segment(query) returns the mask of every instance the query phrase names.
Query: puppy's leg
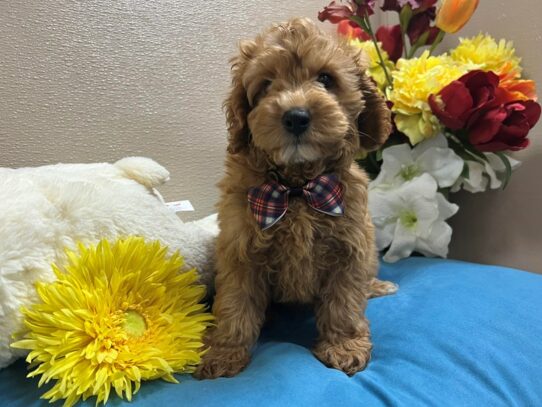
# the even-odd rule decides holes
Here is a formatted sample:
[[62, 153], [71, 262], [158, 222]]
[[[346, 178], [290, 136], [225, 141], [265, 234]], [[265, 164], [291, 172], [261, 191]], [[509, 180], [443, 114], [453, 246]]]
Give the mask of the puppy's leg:
[[362, 267], [373, 267], [376, 261], [371, 261], [363, 266], [360, 262], [354, 260], [346, 264], [325, 282], [316, 310], [317, 326], [320, 334], [319, 341], [314, 350], [315, 355], [326, 365], [343, 371], [350, 375], [364, 369], [369, 360], [372, 347], [368, 322], [364, 315], [367, 302], [367, 287], [369, 272]]
[[390, 295], [396, 293], [399, 289], [398, 285], [391, 282], [387, 281], [380, 280], [376, 278], [372, 278], [369, 284], [369, 298], [373, 298], [383, 296]]
[[241, 371], [248, 363], [250, 359], [250, 350], [257, 339], [265, 314], [268, 302], [268, 293], [266, 284], [248, 267], [230, 260], [222, 264], [216, 278], [216, 294], [212, 312], [216, 318], [216, 327], [207, 335], [206, 344], [210, 346], [195, 374], [199, 378], [232, 377]]

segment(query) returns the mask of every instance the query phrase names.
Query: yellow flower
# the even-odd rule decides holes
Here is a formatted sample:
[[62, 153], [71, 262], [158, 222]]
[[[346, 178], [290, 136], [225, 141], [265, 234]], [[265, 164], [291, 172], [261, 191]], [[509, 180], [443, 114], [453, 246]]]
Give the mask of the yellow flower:
[[[375, 81], [379, 89], [384, 93], [388, 85], [385, 73], [381, 65], [375, 45], [372, 41], [366, 41], [352, 40], [350, 44], [362, 49], [369, 58], [368, 73]], [[381, 44], [378, 43], [380, 52], [384, 61], [384, 64], [390, 73], [395, 69], [394, 63], [390, 60], [386, 51], [382, 49]]]
[[475, 37], [466, 39], [461, 38], [460, 43], [455, 49], [451, 51], [451, 58], [460, 63], [472, 64], [476, 69], [480, 69], [486, 71], [492, 71], [498, 75], [500, 79], [500, 87], [506, 90], [510, 93], [510, 100], [522, 100], [537, 99], [535, 85], [535, 81], [521, 79], [522, 68], [520, 64], [522, 59], [516, 55], [512, 42], [502, 39], [498, 42], [489, 35], [479, 34]]
[[432, 114], [428, 99], [431, 94], [437, 94], [442, 88], [460, 77], [468, 71], [469, 66], [463, 66], [452, 61], [448, 55], [438, 56], [431, 56], [426, 50], [419, 58], [409, 59], [400, 59], [397, 64], [397, 70], [393, 72], [393, 80], [394, 88], [390, 95], [390, 99], [393, 104], [392, 110], [395, 114], [395, 122], [398, 129], [407, 135], [413, 145], [436, 135], [441, 129], [441, 125], [438, 119]]
[[516, 56], [514, 47], [512, 42], [501, 39], [498, 43], [494, 38], [489, 35], [481, 33], [472, 38], [461, 38], [460, 43], [450, 54], [451, 58], [459, 63], [476, 65], [476, 69], [481, 69], [485, 71], [492, 71], [501, 77], [501, 80], [520, 78], [521, 74], [520, 58]]
[[111, 391], [130, 400], [139, 389], [141, 381], [161, 378], [171, 382], [177, 382], [173, 373], [192, 372], [202, 356], [202, 335], [213, 317], [204, 311], [205, 306], [199, 303], [205, 295], [205, 288], [195, 284], [198, 275], [195, 270], [179, 273], [184, 260], [177, 253], [168, 258], [166, 248], [160, 246], [159, 242], [147, 243], [141, 238], [131, 237], [110, 245], [106, 239], [88, 249], [79, 245], [79, 253], [67, 252], [68, 263], [64, 271], [53, 265], [58, 281], [51, 283], [38, 283], [37, 290], [42, 302], [24, 310], [25, 324], [29, 331], [24, 338], [11, 346], [30, 350], [27, 360], [34, 369], [27, 377], [41, 376], [39, 386], [52, 380], [57, 383], [41, 397], [53, 401], [65, 399], [64, 406], [72, 406], [81, 398], [97, 397], [96, 403], [107, 402]]

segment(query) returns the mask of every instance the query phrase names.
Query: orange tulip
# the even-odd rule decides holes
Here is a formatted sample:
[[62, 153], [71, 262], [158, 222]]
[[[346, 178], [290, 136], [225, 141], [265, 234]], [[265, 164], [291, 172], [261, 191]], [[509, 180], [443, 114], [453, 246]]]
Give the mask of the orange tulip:
[[437, 14], [436, 21], [436, 26], [443, 31], [447, 33], [454, 33], [460, 30], [469, 20], [478, 6], [479, 0], [443, 0], [442, 4]]

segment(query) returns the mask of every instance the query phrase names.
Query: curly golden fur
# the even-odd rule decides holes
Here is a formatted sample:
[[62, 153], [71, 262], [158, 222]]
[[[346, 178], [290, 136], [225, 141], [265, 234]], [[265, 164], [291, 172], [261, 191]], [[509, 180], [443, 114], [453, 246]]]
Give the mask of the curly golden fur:
[[[373, 227], [367, 208], [367, 176], [353, 162], [356, 152], [377, 148], [385, 141], [390, 131], [390, 112], [365, 72], [364, 58], [360, 51], [322, 32], [308, 19], [295, 19], [268, 29], [254, 40], [240, 43], [240, 54], [233, 59], [231, 92], [225, 103], [229, 134], [229, 143], [225, 176], [219, 185], [222, 195], [218, 207], [221, 232], [217, 244], [216, 296], [213, 308], [218, 323], [207, 339], [210, 348], [195, 375], [202, 378], [236, 375], [249, 361], [249, 353], [258, 336], [269, 301], [311, 303], [315, 305], [319, 338], [313, 353], [325, 364], [352, 374], [364, 368], [370, 357], [371, 346], [368, 322], [364, 315], [368, 296], [393, 292], [392, 284], [376, 280], [377, 262]], [[292, 186], [299, 186], [324, 173], [336, 173], [344, 187], [345, 213], [343, 217], [332, 217], [311, 209], [302, 198], [292, 198], [286, 216], [270, 229], [261, 230], [250, 210], [247, 199], [248, 188], [265, 183], [272, 174], [278, 174], [283, 182]], [[309, 129], [297, 140], [282, 127], [281, 118], [287, 110], [300, 107], [307, 109], [312, 117]], [[317, 80], [323, 72], [331, 80], [327, 87]]]

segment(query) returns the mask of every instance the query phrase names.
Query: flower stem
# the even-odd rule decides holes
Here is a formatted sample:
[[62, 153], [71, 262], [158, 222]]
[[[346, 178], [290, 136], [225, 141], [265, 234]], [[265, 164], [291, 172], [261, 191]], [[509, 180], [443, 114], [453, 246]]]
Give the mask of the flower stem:
[[407, 38], [406, 31], [403, 26], [404, 25], [400, 25], [402, 38], [403, 42], [404, 57], [408, 59], [409, 57], [409, 52], [407, 49]]
[[445, 35], [445, 32], [441, 30], [440, 30], [435, 39], [435, 40], [431, 46], [429, 51], [430, 55], [432, 55], [437, 46], [441, 43]]
[[429, 35], [429, 31], [427, 31], [419, 37], [414, 44], [412, 44], [411, 48], [408, 54], [407, 55], [407, 59], [413, 58], [417, 50], [421, 47], [426, 45]]
[[407, 34], [408, 26], [412, 17], [412, 11], [411, 7], [407, 3], [401, 10], [399, 14], [399, 19], [402, 38], [405, 58], [409, 58], [408, 55], [410, 54], [407, 48]]
[[407, 59], [411, 59], [415, 54], [419, 47], [415, 45], [413, 46], [412, 46], [406, 57]]
[[371, 25], [369, 17], [366, 11], [364, 18], [363, 18], [366, 31], [370, 36], [374, 45], [379, 59], [379, 63], [383, 70], [386, 77], [387, 82], [390, 89], [393, 90], [393, 82], [390, 74], [388, 71], [380, 50], [377, 39]]

